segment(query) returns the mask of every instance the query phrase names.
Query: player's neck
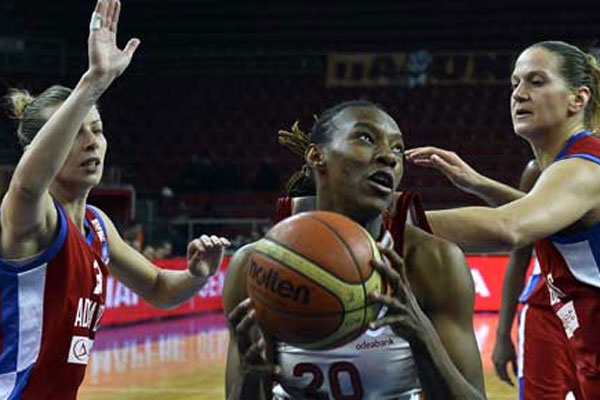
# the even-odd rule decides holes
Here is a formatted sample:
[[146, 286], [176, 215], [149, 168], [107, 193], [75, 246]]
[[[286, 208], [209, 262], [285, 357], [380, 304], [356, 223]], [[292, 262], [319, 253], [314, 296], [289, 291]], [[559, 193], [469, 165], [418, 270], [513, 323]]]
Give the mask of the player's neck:
[[83, 223], [87, 198], [87, 195], [74, 197], [54, 186], [50, 192], [53, 198], [60, 203], [66, 214], [80, 231], [80, 232], [84, 233], [84, 227]]
[[543, 170], [553, 163], [556, 158], [563, 149], [565, 145], [571, 137], [581, 131], [585, 130], [583, 123], [568, 123], [559, 129], [539, 135], [530, 141], [531, 146], [540, 167]]

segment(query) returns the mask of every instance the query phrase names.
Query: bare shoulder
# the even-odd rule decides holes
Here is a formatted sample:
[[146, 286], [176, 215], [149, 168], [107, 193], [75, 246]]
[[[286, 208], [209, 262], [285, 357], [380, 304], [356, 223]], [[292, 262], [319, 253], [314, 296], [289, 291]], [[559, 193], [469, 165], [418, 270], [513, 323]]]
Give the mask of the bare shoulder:
[[227, 313], [233, 309], [238, 304], [247, 297], [246, 282], [246, 274], [250, 261], [250, 257], [255, 247], [255, 243], [250, 243], [237, 250], [233, 255], [228, 266], [223, 293], [223, 299], [224, 311]]
[[424, 309], [432, 311], [442, 308], [457, 306], [462, 307], [465, 301], [472, 301], [474, 291], [472, 279], [464, 254], [457, 245], [449, 241], [435, 236], [413, 226], [407, 226], [405, 232], [405, 259], [407, 267], [407, 272], [420, 304]]

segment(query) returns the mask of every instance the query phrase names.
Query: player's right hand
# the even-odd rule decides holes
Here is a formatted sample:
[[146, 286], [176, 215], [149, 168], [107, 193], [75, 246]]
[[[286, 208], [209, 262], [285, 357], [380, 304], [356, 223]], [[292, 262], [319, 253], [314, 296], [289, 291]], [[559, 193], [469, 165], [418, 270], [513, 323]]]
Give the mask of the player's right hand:
[[275, 379], [280, 370], [280, 367], [268, 362], [266, 355], [266, 343], [265, 338], [256, 321], [256, 313], [249, 298], [240, 302], [227, 316], [230, 332], [234, 335], [238, 350], [240, 362], [239, 371], [242, 376], [253, 378]]
[[498, 335], [493, 350], [492, 359], [498, 378], [514, 387], [514, 384], [510, 378], [507, 369], [509, 363], [512, 363], [512, 368], [516, 377], [517, 375], [517, 364], [515, 348], [511, 338], [509, 335]]
[[[87, 74], [93, 78], [98, 90], [103, 91], [110, 85], [115, 78], [122, 74], [129, 64], [134, 54], [140, 43], [139, 39], [130, 39], [123, 50], [119, 49], [116, 42], [118, 24], [121, 6], [120, 0], [97, 0], [97, 2], [90, 26], [88, 41], [88, 51], [89, 65]], [[99, 25], [91, 23], [99, 18]]]
[[462, 190], [468, 192], [473, 192], [480, 184], [484, 178], [460, 157], [454, 152], [445, 150], [431, 146], [410, 149], [405, 152], [405, 156], [406, 160], [417, 165], [434, 168], [442, 173], [456, 186]]

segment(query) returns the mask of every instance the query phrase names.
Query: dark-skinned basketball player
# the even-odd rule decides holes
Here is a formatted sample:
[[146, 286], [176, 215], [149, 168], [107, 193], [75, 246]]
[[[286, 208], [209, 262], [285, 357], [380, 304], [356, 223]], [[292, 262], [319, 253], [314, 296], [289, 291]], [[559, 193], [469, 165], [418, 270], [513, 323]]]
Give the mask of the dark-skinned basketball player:
[[[295, 151], [305, 155], [307, 176], [314, 180], [316, 196], [310, 208], [340, 213], [354, 219], [379, 240], [379, 247], [388, 262], [374, 264], [390, 285], [390, 296], [371, 293], [371, 299], [386, 306], [387, 311], [358, 339], [332, 350], [308, 351], [270, 340], [259, 328], [246, 291], [246, 275], [253, 243], [238, 250], [230, 263], [224, 290], [224, 311], [228, 317], [230, 336], [226, 376], [226, 394], [228, 399], [416, 399], [422, 397], [429, 399], [483, 399], [485, 395], [482, 367], [472, 325], [474, 294], [472, 279], [463, 255], [456, 245], [427, 233], [428, 225], [419, 205], [413, 207], [413, 194], [394, 195], [403, 174], [404, 143], [402, 134], [394, 119], [377, 105], [362, 100], [338, 104], [325, 112], [315, 124], [309, 137], [297, 134], [297, 129], [285, 138]], [[302, 208], [289, 199], [280, 203], [280, 216], [284, 217]], [[290, 195], [308, 194], [293, 191], [305, 184], [304, 179], [294, 179]], [[409, 212], [414, 222], [418, 227], [405, 223]], [[383, 346], [359, 345], [377, 341]]]

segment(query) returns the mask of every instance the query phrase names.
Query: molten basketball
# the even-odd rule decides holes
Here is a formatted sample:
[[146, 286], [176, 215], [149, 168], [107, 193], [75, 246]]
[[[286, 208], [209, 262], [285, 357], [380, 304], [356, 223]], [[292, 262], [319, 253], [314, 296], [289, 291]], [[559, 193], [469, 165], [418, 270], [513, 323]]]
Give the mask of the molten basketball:
[[331, 212], [311, 211], [292, 216], [278, 223], [255, 245], [247, 278], [247, 289], [255, 309], [257, 319], [263, 330], [280, 341], [307, 349], [323, 349], [337, 347], [354, 339], [364, 332], [379, 311], [379, 305], [370, 303], [367, 299], [367, 293], [374, 291], [382, 291], [383, 285], [382, 278], [371, 266], [371, 260], [381, 258], [375, 242], [368, 232], [358, 224], [345, 216]]

